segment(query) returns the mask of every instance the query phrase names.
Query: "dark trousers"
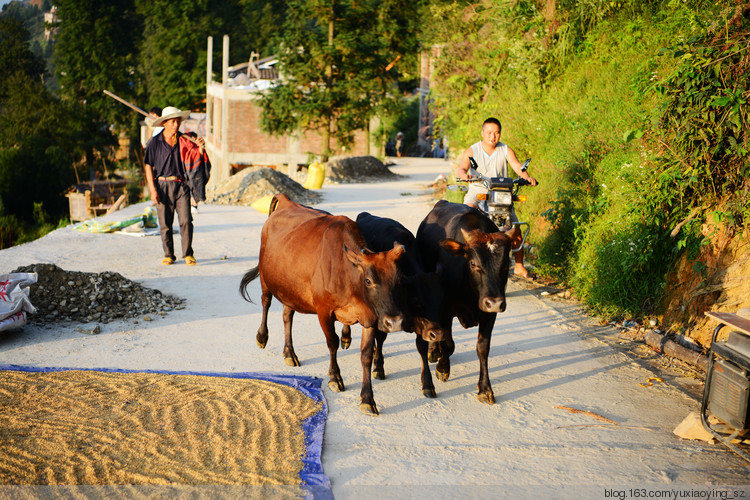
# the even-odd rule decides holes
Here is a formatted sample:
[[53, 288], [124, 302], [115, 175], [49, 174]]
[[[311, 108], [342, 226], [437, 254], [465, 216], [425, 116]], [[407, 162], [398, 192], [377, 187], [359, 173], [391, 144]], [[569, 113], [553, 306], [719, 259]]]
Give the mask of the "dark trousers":
[[159, 199], [160, 203], [157, 206], [157, 211], [163, 248], [164, 256], [175, 259], [172, 228], [175, 211], [179, 221], [183, 258], [193, 255], [192, 243], [193, 231], [193, 226], [190, 202], [190, 195], [188, 187], [184, 182], [166, 181], [158, 180]]

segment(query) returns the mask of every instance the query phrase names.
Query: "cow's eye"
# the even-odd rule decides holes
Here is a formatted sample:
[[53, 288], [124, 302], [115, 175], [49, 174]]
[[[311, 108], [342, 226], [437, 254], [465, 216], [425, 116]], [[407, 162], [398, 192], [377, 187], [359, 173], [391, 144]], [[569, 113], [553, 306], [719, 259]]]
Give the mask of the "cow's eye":
[[470, 265], [471, 269], [476, 270], [478, 266], [474, 260], [470, 260]]
[[371, 287], [373, 283], [372, 282], [369, 278], [365, 278], [365, 282], [366, 286]]

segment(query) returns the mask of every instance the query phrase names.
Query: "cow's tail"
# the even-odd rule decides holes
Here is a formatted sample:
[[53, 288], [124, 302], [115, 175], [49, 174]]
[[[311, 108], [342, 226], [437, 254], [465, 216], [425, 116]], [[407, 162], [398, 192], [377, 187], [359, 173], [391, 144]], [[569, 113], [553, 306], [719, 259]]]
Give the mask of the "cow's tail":
[[253, 303], [248, 293], [247, 288], [248, 285], [259, 276], [259, 266], [257, 266], [249, 270], [243, 277], [240, 284], [239, 291], [242, 297], [248, 302]]

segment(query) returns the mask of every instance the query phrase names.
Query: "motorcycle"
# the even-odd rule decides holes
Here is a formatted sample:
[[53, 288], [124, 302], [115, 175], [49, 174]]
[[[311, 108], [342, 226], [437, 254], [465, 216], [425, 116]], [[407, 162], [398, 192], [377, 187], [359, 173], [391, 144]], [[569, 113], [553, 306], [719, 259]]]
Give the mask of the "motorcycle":
[[[477, 171], [478, 166], [474, 158], [470, 157], [469, 179], [461, 182], [472, 183], [480, 183], [488, 190], [486, 194], [477, 194], [478, 208], [492, 220], [499, 229], [506, 231], [517, 225], [522, 232], [522, 239], [518, 247], [510, 249], [514, 253], [523, 248], [531, 226], [526, 222], [511, 222], [511, 214], [514, 202], [526, 202], [526, 195], [518, 195], [519, 187], [530, 185], [525, 179], [504, 177], [488, 177], [481, 174]], [[523, 172], [527, 169], [531, 159], [527, 159], [522, 166]]]

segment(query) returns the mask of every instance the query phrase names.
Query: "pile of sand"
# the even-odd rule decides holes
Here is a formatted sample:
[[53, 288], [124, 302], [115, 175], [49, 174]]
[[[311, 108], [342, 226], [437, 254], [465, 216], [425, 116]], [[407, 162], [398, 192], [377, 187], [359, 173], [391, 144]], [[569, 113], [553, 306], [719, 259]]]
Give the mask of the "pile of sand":
[[372, 156], [362, 156], [358, 157], [349, 157], [333, 159], [326, 164], [326, 173], [324, 183], [335, 184], [352, 183], [376, 182], [386, 180], [393, 180], [403, 177], [398, 174], [391, 172], [383, 162]]
[[207, 203], [227, 205], [234, 205], [251, 206], [253, 202], [270, 195], [285, 193], [293, 201], [303, 204], [313, 204], [321, 199], [321, 195], [304, 187], [284, 174], [268, 167], [250, 167], [242, 170], [216, 186], [207, 190]]
[[111, 373], [91, 371], [68, 371], [36, 373], [9, 370], [0, 372], [0, 484], [42, 485], [169, 484], [190, 484], [299, 485], [306, 449], [302, 422], [320, 410], [320, 405], [295, 388], [267, 381], [206, 376], [141, 373]]

